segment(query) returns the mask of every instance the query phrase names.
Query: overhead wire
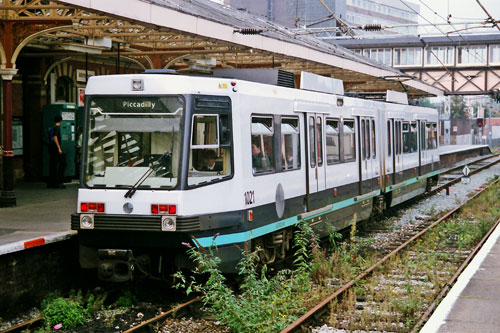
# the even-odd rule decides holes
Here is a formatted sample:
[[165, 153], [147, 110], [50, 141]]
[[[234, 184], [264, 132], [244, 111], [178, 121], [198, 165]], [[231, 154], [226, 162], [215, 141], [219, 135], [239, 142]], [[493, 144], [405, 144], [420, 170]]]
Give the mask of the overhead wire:
[[[437, 16], [445, 21], [456, 31], [458, 35], [465, 43], [467, 48], [466, 49], [469, 54], [470, 54], [477, 60], [481, 63], [483, 62], [487, 65], [487, 59], [480, 59], [476, 52], [472, 53], [469, 51], [471, 47], [471, 46], [465, 38], [458, 31], [454, 25], [450, 22], [449, 18], [446, 18], [439, 14], [422, 0], [419, 0], [420, 4], [421, 3], [432, 12]], [[449, 32], [445, 35], [448, 39], [452, 40], [449, 36]]]
[[[433, 26], [452, 42], [453, 40], [438, 27], [434, 23], [430, 21], [402, 0], [399, 0], [402, 4], [409, 8], [412, 11], [429, 23]], [[424, 46], [428, 47], [429, 52], [439, 61], [448, 74], [453, 79], [451, 80], [457, 81], [457, 80], [452, 74], [447, 67], [442, 62], [439, 58], [432, 50], [432, 48], [429, 48], [422, 38], [420, 38], [421, 42], [425, 45]]]
[[[443, 35], [451, 41], [453, 42], [453, 41], [448, 34], [444, 32], [440, 29], [433, 23], [412, 8], [403, 1], [404, 0], [399, 0], [399, 1], [419, 16], [423, 18], [427, 22], [432, 24], [436, 30], [440, 31]], [[453, 26], [449, 20], [445, 18], [440, 15], [421, 0], [418, 1], [422, 3], [423, 4], [430, 10], [450, 24], [453, 28]], [[461, 34], [458, 34], [466, 44], [467, 48], [467, 52], [469, 52], [470, 45], [466, 40]], [[487, 67], [490, 68], [487, 59], [484, 59], [484, 62]], [[431, 53], [433, 53], [435, 57], [439, 60], [439, 59], [432, 51], [432, 49], [429, 49]], [[477, 60], [481, 60], [482, 59], [478, 58], [474, 53], [473, 55]], [[445, 70], [451, 75], [448, 69], [444, 66]], [[457, 80], [453, 77], [452, 75], [453, 80]], [[479, 4], [479, 0], [475, 0], [478, 2]], [[491, 20], [493, 18], [488, 14], [490, 16]]]
[[489, 19], [492, 23], [493, 25], [497, 27], [500, 32], [500, 26], [498, 24], [493, 18], [483, 5], [481, 3], [479, 0], [475, 0], [487, 15]]

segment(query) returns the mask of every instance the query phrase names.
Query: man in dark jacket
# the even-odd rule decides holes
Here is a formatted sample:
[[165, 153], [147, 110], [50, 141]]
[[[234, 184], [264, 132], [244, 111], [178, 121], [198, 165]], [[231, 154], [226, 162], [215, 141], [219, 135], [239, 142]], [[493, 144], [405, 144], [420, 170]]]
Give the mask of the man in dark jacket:
[[65, 156], [61, 146], [61, 133], [60, 128], [62, 121], [61, 115], [56, 115], [54, 118], [55, 125], [52, 128], [50, 132], [49, 153], [50, 162], [49, 165], [49, 176], [48, 187], [55, 188], [64, 188], [63, 181], [64, 172], [65, 168]]

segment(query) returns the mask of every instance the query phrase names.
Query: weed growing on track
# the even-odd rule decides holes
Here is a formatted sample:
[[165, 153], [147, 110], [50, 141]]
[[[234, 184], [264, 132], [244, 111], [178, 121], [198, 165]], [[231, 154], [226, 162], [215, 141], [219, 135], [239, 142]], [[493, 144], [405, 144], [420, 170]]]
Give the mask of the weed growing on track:
[[[309, 255], [302, 247], [300, 252], [302, 256], [297, 259], [298, 269], [294, 272], [283, 270], [271, 278], [267, 277], [265, 265], [260, 272], [257, 267], [258, 257], [258, 251], [244, 253], [244, 257], [238, 264], [239, 273], [243, 281], [240, 286], [241, 295], [236, 295], [230, 287], [225, 283], [226, 279], [217, 267], [220, 261], [218, 257], [214, 256], [214, 246], [207, 249], [199, 249], [192, 247], [187, 251], [192, 259], [197, 265], [193, 273], [206, 277], [206, 282], [198, 283], [193, 276], [189, 282], [182, 273], [178, 272], [174, 276], [180, 281], [176, 287], [185, 288], [188, 294], [193, 291], [201, 293], [203, 302], [210, 313], [236, 332], [276, 332], [286, 327], [288, 323], [297, 319], [296, 314], [305, 311], [302, 301], [309, 289], [309, 283], [307, 278], [309, 269], [307, 264]], [[304, 234], [308, 231], [303, 229]], [[307, 244], [303, 241], [302, 246]]]
[[72, 329], [86, 322], [87, 316], [84, 308], [80, 304], [75, 301], [69, 299], [61, 298], [56, 298], [51, 302], [43, 309], [44, 319], [45, 324], [49, 327], [60, 324], [66, 329]]
[[332, 323], [336, 323], [336, 327], [351, 330], [384, 330], [405, 332], [411, 330], [421, 316], [454, 273], [468, 254], [500, 216], [500, 203], [497, 199], [500, 195], [500, 185], [496, 184], [466, 205], [451, 219], [443, 221], [417, 240], [403, 253], [395, 256], [388, 261], [371, 276], [367, 282], [357, 285], [355, 289], [357, 297], [367, 301], [364, 305], [356, 306], [356, 298], [350, 297], [346, 298], [332, 309], [330, 317]]
[[78, 326], [86, 323], [88, 318], [94, 315], [104, 307], [104, 303], [107, 297], [106, 293], [95, 295], [91, 293], [88, 293], [84, 296], [81, 290], [77, 292], [71, 291], [68, 297], [64, 298], [56, 294], [50, 294], [43, 300], [41, 305], [44, 318], [44, 326], [43, 332], [50, 331], [54, 325], [62, 325], [63, 330], [70, 330], [75, 328]]
[[218, 320], [222, 322], [235, 332], [275, 332], [284, 328], [335, 289], [335, 285], [344, 283], [359, 273], [360, 267], [366, 268], [372, 262], [372, 258], [360, 256], [361, 248], [367, 244], [356, 237], [356, 224], [351, 229], [351, 242], [338, 243], [343, 236], [331, 228], [329, 239], [333, 251], [326, 251], [320, 248], [319, 241], [308, 223], [301, 223], [295, 233], [294, 244], [294, 270], [281, 270], [276, 276], [268, 277], [266, 266], [259, 268], [257, 264], [260, 249], [254, 252], [243, 251], [243, 258], [238, 265], [239, 274], [243, 281], [240, 285], [240, 292], [237, 296], [226, 283], [226, 279], [217, 267], [221, 260], [214, 255], [217, 247], [203, 248], [190, 247], [187, 252], [195, 264], [194, 275], [189, 278], [180, 272], [174, 275], [178, 282], [177, 287], [185, 289], [188, 294], [194, 292], [200, 293], [206, 309]]

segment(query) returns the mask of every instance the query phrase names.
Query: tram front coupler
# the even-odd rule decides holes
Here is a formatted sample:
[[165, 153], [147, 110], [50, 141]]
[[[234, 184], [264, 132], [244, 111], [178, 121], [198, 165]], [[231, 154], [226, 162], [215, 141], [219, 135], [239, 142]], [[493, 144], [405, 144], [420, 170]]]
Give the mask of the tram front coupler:
[[98, 249], [98, 277], [102, 280], [112, 282], [124, 282], [132, 279], [134, 268], [134, 259], [132, 250], [122, 249]]

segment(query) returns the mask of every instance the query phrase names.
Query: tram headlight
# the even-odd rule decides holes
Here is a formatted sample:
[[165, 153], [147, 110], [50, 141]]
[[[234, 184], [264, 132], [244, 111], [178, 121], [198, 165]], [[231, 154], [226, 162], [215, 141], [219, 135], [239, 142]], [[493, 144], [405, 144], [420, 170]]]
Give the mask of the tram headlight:
[[93, 214], [83, 214], [81, 215], [80, 216], [80, 228], [83, 229], [94, 229], [94, 218]]
[[161, 223], [161, 227], [162, 231], [176, 231], [176, 218], [173, 216], [162, 216]]

